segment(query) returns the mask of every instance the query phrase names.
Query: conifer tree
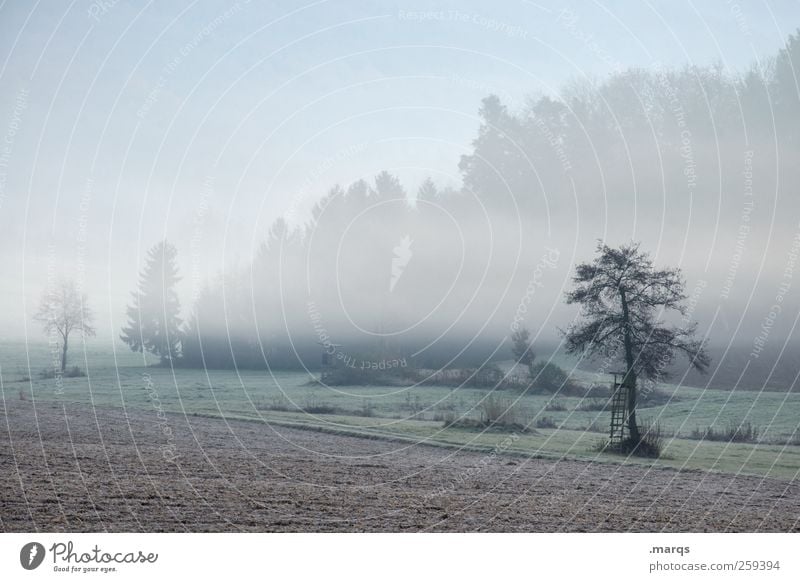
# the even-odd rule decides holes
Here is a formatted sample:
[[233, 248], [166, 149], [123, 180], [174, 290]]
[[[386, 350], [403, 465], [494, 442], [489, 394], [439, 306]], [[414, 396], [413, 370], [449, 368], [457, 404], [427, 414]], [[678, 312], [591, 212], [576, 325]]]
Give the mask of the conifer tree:
[[176, 262], [177, 252], [176, 248], [165, 240], [158, 243], [148, 251], [145, 265], [141, 273], [137, 290], [133, 294], [133, 303], [127, 307], [128, 325], [122, 329], [121, 339], [134, 351], [141, 352], [146, 351], [160, 358], [162, 365], [181, 356], [180, 306], [175, 286], [180, 279]]

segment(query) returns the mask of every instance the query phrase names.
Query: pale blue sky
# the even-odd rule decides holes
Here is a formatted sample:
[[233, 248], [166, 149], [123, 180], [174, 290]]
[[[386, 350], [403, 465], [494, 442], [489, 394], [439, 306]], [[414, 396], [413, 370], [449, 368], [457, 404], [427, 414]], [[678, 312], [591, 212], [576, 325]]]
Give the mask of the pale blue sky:
[[[412, 189], [428, 174], [441, 184], [459, 185], [457, 162], [476, 133], [479, 100], [492, 91], [514, 106], [534, 92], [555, 93], [568, 80], [587, 75], [601, 79], [617, 67], [719, 63], [732, 70], [741, 70], [756, 59], [773, 54], [800, 24], [800, 2], [761, 2], [441, 2], [171, 2], [106, 2], [2, 2], [0, 11], [0, 141], [11, 136], [6, 164], [0, 167], [0, 260], [3, 270], [21, 275], [0, 281], [4, 310], [2, 337], [18, 336], [52, 265], [58, 271], [79, 274], [101, 303], [96, 306], [101, 333], [114, 335], [129, 290], [134, 286], [140, 253], [164, 235], [179, 246], [185, 279], [182, 290], [185, 303], [200, 283], [220, 269], [224, 255], [243, 264], [275, 218], [288, 212], [301, 221], [313, 201], [335, 182], [347, 183], [389, 168]], [[202, 185], [213, 179], [212, 191]]]

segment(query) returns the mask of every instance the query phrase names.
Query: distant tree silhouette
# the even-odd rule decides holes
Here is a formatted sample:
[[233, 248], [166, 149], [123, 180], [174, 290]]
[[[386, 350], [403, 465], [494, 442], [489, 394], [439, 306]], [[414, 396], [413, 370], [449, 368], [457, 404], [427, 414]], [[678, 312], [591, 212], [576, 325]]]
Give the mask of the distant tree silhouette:
[[657, 318], [658, 313], [674, 310], [686, 316], [684, 285], [679, 268], [655, 269], [649, 255], [639, 250], [639, 244], [635, 243], [612, 248], [600, 242], [597, 248], [597, 256], [592, 262], [579, 264], [573, 277], [574, 289], [566, 293], [566, 303], [582, 305], [583, 322], [575, 325], [565, 333], [568, 352], [573, 353], [584, 353], [615, 357], [620, 344], [623, 348], [625, 375], [622, 381], [629, 386], [628, 421], [629, 437], [634, 447], [642, 440], [636, 420], [637, 377], [666, 377], [666, 369], [673, 360], [676, 353], [686, 356], [693, 367], [704, 372], [710, 363], [703, 342], [694, 338], [696, 323], [689, 323], [682, 327], [674, 327], [663, 324]]
[[73, 280], [64, 280], [43, 294], [39, 309], [34, 317], [38, 321], [43, 324], [45, 332], [59, 334], [62, 351], [61, 364], [61, 372], [66, 371], [69, 338], [72, 332], [76, 331], [86, 336], [95, 336], [95, 329], [92, 324], [93, 315], [88, 305], [87, 295], [79, 291], [76, 284]]
[[[475, 302], [497, 303], [498, 283], [516, 278], [518, 261], [535, 260], [531, 253], [546, 235], [581, 221], [582, 233], [597, 233], [608, 222], [622, 229], [630, 218], [643, 228], [690, 208], [692, 220], [717, 219], [710, 211], [719, 208], [726, 227], [739, 228], [739, 198], [744, 150], [758, 151], [752, 171], [763, 177], [762, 189], [794, 190], [800, 184], [796, 167], [800, 114], [796, 76], [800, 35], [794, 33], [780, 51], [737, 75], [717, 65], [620, 70], [601, 80], [576, 79], [553, 95], [536, 95], [517, 103], [504, 103], [498, 96], [488, 96], [480, 103], [478, 132], [459, 164], [463, 188], [438, 186], [428, 179], [408, 198], [398, 178], [384, 171], [371, 180], [333, 187], [313, 207], [305, 223], [276, 221], [238, 284], [226, 276], [212, 279], [192, 307], [192, 317], [182, 354], [186, 364], [222, 367], [280, 365], [297, 358], [289, 330], [305, 330], [314, 363], [319, 359], [315, 332], [309, 318], [309, 302], [323, 314], [327, 333], [359, 335], [341, 316], [343, 303], [364, 329], [398, 329], [413, 321], [423, 322], [416, 332], [438, 320], [459, 320], [455, 331], [471, 333], [467, 290], [476, 289]], [[393, 249], [409, 237], [414, 254], [398, 283], [392, 272]], [[783, 196], [778, 203], [783, 217], [793, 216], [795, 198]], [[656, 202], [665, 214], [639, 212]], [[457, 280], [452, 290], [439, 284]], [[706, 164], [715, 171], [694, 172]], [[773, 148], [777, 134], [780, 150]]]
[[800, 130], [800, 84], [798, 78], [798, 69], [800, 69], [800, 29], [788, 37], [785, 47], [781, 49], [775, 59], [770, 78], [770, 91], [774, 105], [778, 131], [791, 145], [798, 146], [798, 130]]
[[437, 188], [435, 184], [432, 179], [429, 177], [423, 181], [418, 190], [417, 199], [425, 201], [433, 201], [438, 197], [439, 193]]
[[525, 327], [521, 327], [513, 332], [511, 338], [513, 343], [512, 348], [512, 352], [516, 362], [521, 365], [526, 366], [529, 379], [533, 379], [533, 368], [535, 357], [531, 344], [529, 331]]
[[128, 325], [122, 329], [121, 339], [134, 351], [141, 352], [146, 351], [159, 357], [162, 364], [181, 356], [180, 307], [175, 285], [180, 280], [176, 263], [177, 251], [175, 247], [166, 241], [162, 241], [151, 248], [148, 252], [145, 266], [141, 273], [137, 290], [133, 294], [133, 302], [127, 309]]

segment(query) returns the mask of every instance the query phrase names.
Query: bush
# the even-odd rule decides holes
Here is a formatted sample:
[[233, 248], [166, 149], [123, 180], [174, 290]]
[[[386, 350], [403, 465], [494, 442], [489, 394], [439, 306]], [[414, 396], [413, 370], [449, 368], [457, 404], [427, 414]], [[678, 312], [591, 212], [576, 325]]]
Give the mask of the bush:
[[471, 381], [471, 385], [478, 387], [494, 387], [499, 386], [502, 382], [504, 377], [504, 373], [496, 364], [488, 363], [478, 369]]
[[268, 403], [261, 400], [255, 403], [256, 410], [288, 411], [291, 409], [296, 409], [295, 407], [291, 406], [289, 400], [283, 396], [273, 396]]
[[333, 414], [339, 411], [336, 407], [326, 404], [314, 395], [306, 395], [302, 411], [309, 414]]
[[321, 383], [331, 386], [351, 386], [368, 385], [373, 384], [377, 380], [376, 375], [370, 371], [361, 370], [347, 366], [341, 366], [334, 369], [326, 371], [324, 379]]
[[659, 421], [654, 423], [644, 423], [640, 428], [641, 436], [641, 440], [638, 447], [633, 450], [632, 454], [639, 456], [654, 458], [660, 457], [664, 447], [665, 434]]
[[553, 418], [548, 416], [545, 416], [538, 419], [535, 424], [536, 428], [549, 429], [554, 429], [559, 427], [556, 422]]
[[456, 405], [452, 402], [440, 402], [434, 406], [433, 413], [433, 421], [446, 421], [450, 418], [452, 420], [455, 416]]
[[273, 396], [268, 402], [260, 401], [255, 404], [257, 410], [263, 410], [287, 412], [304, 412], [310, 414], [333, 414], [340, 413], [341, 410], [318, 399], [316, 396], [310, 394], [305, 397], [304, 402], [302, 406], [292, 402], [284, 396]]
[[419, 394], [412, 394], [411, 392], [407, 391], [405, 395], [405, 400], [401, 407], [412, 412], [412, 416], [420, 412], [425, 406], [420, 397]]
[[532, 381], [531, 386], [535, 392], [540, 392], [557, 393], [566, 396], [584, 396], [587, 390], [579, 386], [570, 380], [568, 374], [562, 369], [554, 364], [546, 362], [541, 362], [531, 367]]
[[415, 370], [408, 367], [408, 363], [405, 357], [390, 358], [367, 355], [360, 356], [356, 355], [352, 356], [348, 355], [346, 360], [340, 361], [336, 359], [340, 354], [329, 356], [334, 359], [334, 367], [324, 370], [320, 382], [330, 386], [360, 386], [379, 385], [406, 386], [414, 383]]
[[489, 394], [478, 402], [478, 408], [481, 418], [481, 422], [487, 425], [496, 424], [517, 424], [518, 416], [518, 412], [513, 400], [509, 398], [503, 398], [493, 394]]
[[444, 418], [444, 427], [464, 428], [485, 430], [508, 431], [526, 433], [530, 432], [525, 421], [521, 408], [515, 404], [512, 398], [500, 397], [492, 392], [476, 404], [476, 409], [481, 417], [477, 420], [468, 418], [456, 418], [455, 414], [449, 415]]
[[566, 405], [563, 401], [553, 400], [548, 403], [545, 407], [545, 411], [567, 411], [568, 409]]
[[660, 423], [657, 422], [652, 424], [644, 423], [640, 426], [640, 440], [637, 442], [630, 438], [627, 438], [618, 445], [612, 446], [606, 441], [601, 450], [605, 452], [610, 452], [640, 457], [651, 458], [659, 458], [663, 450], [665, 435]]
[[604, 411], [609, 409], [610, 401], [605, 398], [592, 398], [588, 399], [584, 399], [576, 408], [576, 411]]
[[39, 377], [42, 379], [54, 379], [58, 376], [65, 378], [85, 377], [86, 373], [77, 366], [73, 366], [62, 371], [51, 368], [45, 368], [40, 372]]
[[532, 384], [535, 389], [540, 391], [555, 392], [559, 391], [567, 382], [567, 374], [560, 368], [554, 364], [546, 362], [542, 362], [533, 366], [531, 371], [532, 377]]
[[434, 420], [439, 420], [443, 422], [443, 427], [446, 428], [457, 425], [459, 419], [455, 413], [456, 412], [446, 412], [441, 415], [441, 417], [437, 419], [435, 414]]
[[371, 400], [364, 398], [360, 409], [353, 413], [358, 416], [369, 417], [373, 417], [375, 413], [375, 407]]
[[456, 428], [480, 431], [483, 432], [522, 433], [520, 434], [535, 434], [535, 432], [525, 426], [517, 424], [509, 424], [501, 422], [488, 425], [481, 421], [468, 418], [462, 418], [445, 419], [443, 424], [444, 428]]
[[690, 438], [699, 440], [718, 441], [734, 443], [759, 443], [759, 437], [762, 433], [761, 429], [748, 421], [739, 423], [730, 422], [725, 428], [717, 429], [710, 427], [704, 430], [696, 428], [691, 433]]

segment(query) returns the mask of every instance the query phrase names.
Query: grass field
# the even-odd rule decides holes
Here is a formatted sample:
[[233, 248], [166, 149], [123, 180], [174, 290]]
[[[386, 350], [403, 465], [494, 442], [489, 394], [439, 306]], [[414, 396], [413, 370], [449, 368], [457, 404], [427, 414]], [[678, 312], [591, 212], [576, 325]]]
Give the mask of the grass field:
[[[582, 398], [519, 394], [508, 390], [491, 394], [483, 389], [438, 387], [327, 387], [316, 384], [309, 373], [254, 371], [186, 370], [143, 366], [142, 356], [120, 348], [116, 354], [107, 349], [74, 347], [71, 363], [89, 371], [86, 377], [64, 378], [60, 387], [55, 380], [40, 379], [37, 374], [51, 361], [48, 345], [5, 344], [0, 344], [0, 376], [3, 399], [61, 400], [90, 406], [132, 408], [156, 413], [161, 409], [182, 414], [253, 420], [314, 430], [516, 455], [587, 459], [610, 463], [624, 462], [794, 479], [800, 470], [800, 448], [798, 436], [800, 417], [800, 393], [724, 391], [666, 385], [659, 388], [671, 397], [665, 404], [640, 409], [640, 419], [659, 423], [667, 435], [664, 456], [657, 461], [631, 459], [595, 452], [597, 443], [605, 439], [609, 413], [601, 410], [580, 410]], [[493, 432], [445, 426], [443, 419], [479, 418], [486, 398], [499, 398], [503, 406], [513, 406], [518, 422], [531, 428], [530, 432]], [[694, 430], [737, 424], [746, 420], [761, 429], [759, 444], [699, 441], [688, 438]]]

